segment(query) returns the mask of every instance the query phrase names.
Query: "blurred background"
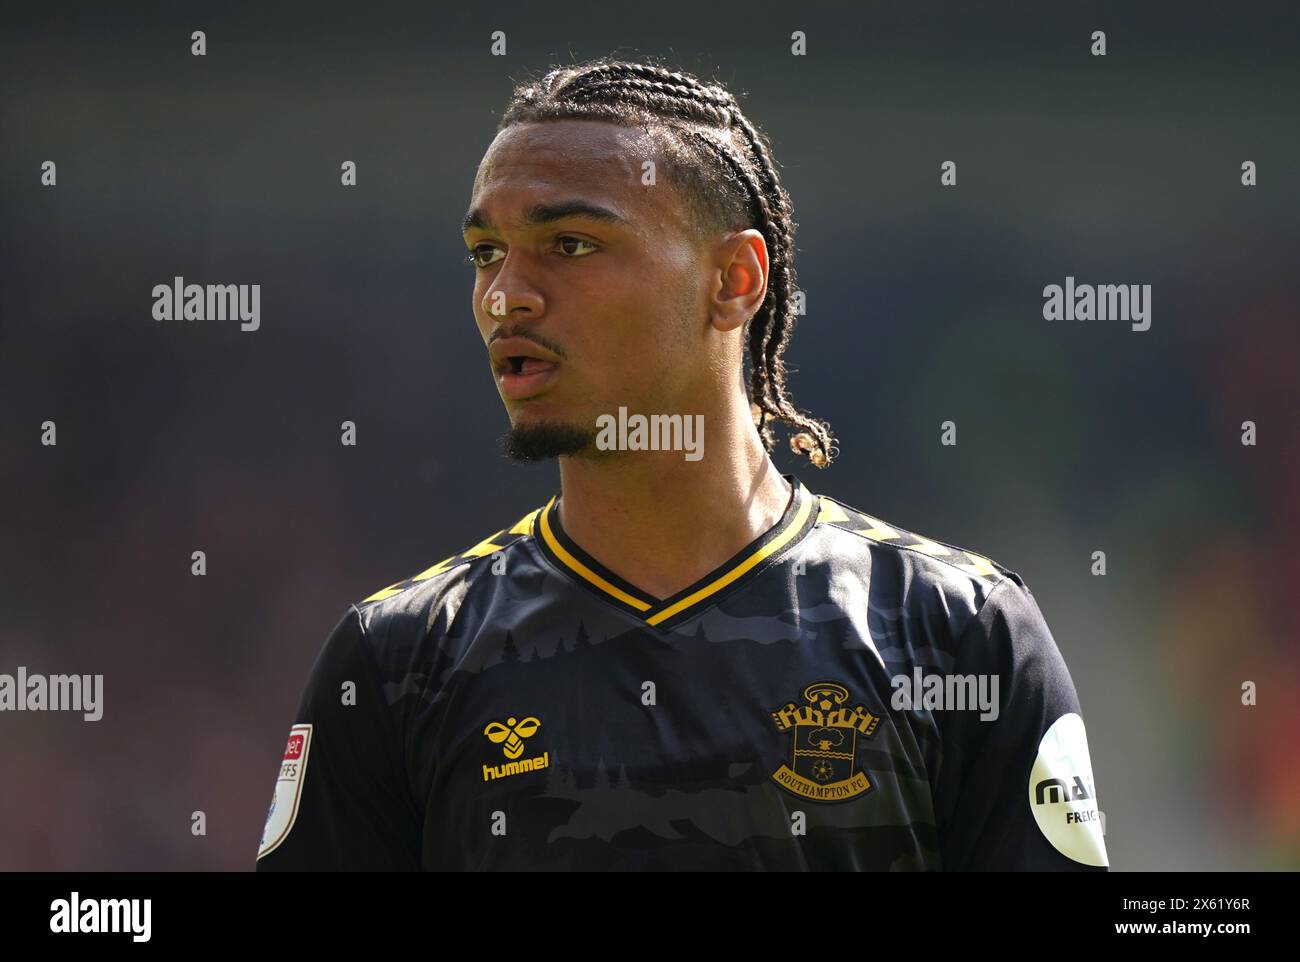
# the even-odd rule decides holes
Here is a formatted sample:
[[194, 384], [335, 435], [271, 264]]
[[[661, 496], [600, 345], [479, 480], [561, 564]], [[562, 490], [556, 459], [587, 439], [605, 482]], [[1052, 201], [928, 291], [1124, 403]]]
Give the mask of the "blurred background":
[[[588, 57], [654, 55], [729, 86], [771, 139], [795, 206], [798, 279], [809, 303], [787, 354], [795, 403], [832, 422], [842, 455], [826, 472], [777, 453], [808, 485], [903, 527], [984, 553], [1024, 576], [1038, 600], [1080, 691], [1113, 869], [1300, 869], [1300, 629], [1297, 624], [1300, 463], [1300, 135], [1300, 14], [1295, 4], [1070, 4], [1070, 9], [953, 3], [656, 4], [622, 6], [309, 4], [272, 11], [219, 4], [5, 10], [0, 52], [0, 672], [104, 673], [103, 719], [90, 725], [77, 713], [0, 713], [0, 869], [251, 869], [288, 728], [316, 651], [349, 604], [503, 528], [558, 490], [555, 464], [518, 467], [497, 454], [507, 423], [470, 310], [472, 279], [459, 229], [475, 171], [515, 81]], [[261, 330], [243, 334], [235, 321], [153, 321], [151, 288], [178, 275], [193, 283], [261, 284]], [[1152, 328], [1140, 334], [1123, 321], [1044, 321], [1042, 288], [1077, 282], [1152, 284]], [[958, 422], [957, 447], [939, 445], [942, 421]], [[339, 445], [341, 421], [356, 421], [357, 447]], [[958, 187], [939, 186], [944, 160], [957, 162]], [[340, 187], [340, 164], [356, 161], [358, 186]], [[1106, 31], [1108, 56], [1090, 56], [1092, 30]], [[507, 57], [490, 56], [491, 31], [506, 32]], [[191, 56], [191, 31], [206, 31], [207, 57]], [[44, 420], [57, 422], [57, 447], [39, 444]], [[1258, 164], [1258, 187], [1240, 184], [1244, 160]], [[806, 31], [807, 56], [790, 55], [792, 31]], [[45, 160], [57, 162], [58, 187], [40, 185]], [[1241, 445], [1244, 420], [1258, 424], [1258, 445]], [[191, 575], [191, 552], [202, 549], [209, 573]], [[1240, 703], [1245, 680], [1258, 684], [1258, 705]], [[1096, 550], [1107, 552], [1107, 576], [1090, 574]], [[192, 836], [190, 813], [202, 810], [208, 834]]]

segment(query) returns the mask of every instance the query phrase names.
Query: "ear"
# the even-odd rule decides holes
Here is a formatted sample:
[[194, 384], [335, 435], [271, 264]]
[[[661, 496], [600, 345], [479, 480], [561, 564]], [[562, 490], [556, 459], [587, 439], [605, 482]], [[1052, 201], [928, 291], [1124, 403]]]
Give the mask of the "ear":
[[760, 308], [766, 295], [769, 264], [767, 247], [762, 232], [751, 228], [728, 235], [716, 247], [712, 258], [718, 270], [713, 296], [710, 302], [710, 320], [716, 330], [730, 332], [743, 326]]

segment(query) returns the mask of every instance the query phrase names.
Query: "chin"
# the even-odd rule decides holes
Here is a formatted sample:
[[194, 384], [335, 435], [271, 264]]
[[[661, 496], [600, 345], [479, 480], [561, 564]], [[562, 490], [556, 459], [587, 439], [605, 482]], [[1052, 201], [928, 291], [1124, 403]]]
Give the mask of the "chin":
[[590, 424], [575, 423], [571, 420], [546, 417], [537, 412], [522, 413], [513, 419], [510, 432], [501, 439], [502, 453], [510, 459], [520, 461], [537, 461], [568, 455], [578, 455], [594, 447], [596, 432]]

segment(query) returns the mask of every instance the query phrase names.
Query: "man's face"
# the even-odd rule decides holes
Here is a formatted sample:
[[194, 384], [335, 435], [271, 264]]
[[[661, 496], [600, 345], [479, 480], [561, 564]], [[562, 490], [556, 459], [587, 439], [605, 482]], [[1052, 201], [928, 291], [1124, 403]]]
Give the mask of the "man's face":
[[707, 264], [678, 191], [659, 174], [654, 185], [642, 184], [642, 161], [656, 157], [645, 131], [602, 122], [568, 120], [512, 126], [499, 133], [478, 167], [464, 238], [476, 263], [473, 308], [512, 427], [505, 451], [520, 460], [578, 453], [595, 457], [596, 418], [626, 405], [629, 414], [686, 413], [706, 382]]

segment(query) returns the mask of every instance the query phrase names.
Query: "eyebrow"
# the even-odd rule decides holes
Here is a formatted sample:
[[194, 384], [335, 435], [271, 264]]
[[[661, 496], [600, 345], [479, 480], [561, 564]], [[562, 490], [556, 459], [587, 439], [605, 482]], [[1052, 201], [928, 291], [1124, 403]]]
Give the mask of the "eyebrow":
[[[629, 225], [629, 221], [614, 210], [587, 200], [575, 199], [553, 203], [539, 203], [528, 207], [519, 225], [521, 229], [529, 229], [571, 217], [579, 217], [614, 224]], [[480, 208], [473, 208], [465, 216], [462, 227], [462, 234], [474, 228], [486, 230], [491, 229], [493, 223]]]

